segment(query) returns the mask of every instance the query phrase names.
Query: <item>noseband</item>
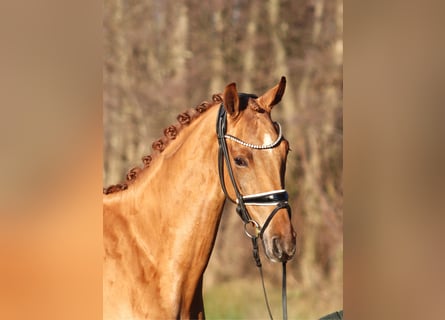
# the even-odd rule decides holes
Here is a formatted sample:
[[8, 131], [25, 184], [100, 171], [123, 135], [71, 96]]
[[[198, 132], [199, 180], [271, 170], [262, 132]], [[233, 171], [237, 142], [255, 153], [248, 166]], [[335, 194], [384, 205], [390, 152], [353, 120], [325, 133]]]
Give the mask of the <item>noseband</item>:
[[[270, 223], [272, 219], [279, 210], [284, 208], [287, 209], [290, 220], [291, 216], [291, 209], [288, 203], [288, 194], [286, 190], [282, 189], [248, 195], [242, 195], [237, 185], [231, 164], [226, 139], [233, 141], [247, 147], [258, 150], [271, 149], [279, 145], [282, 139], [282, 133], [281, 126], [277, 123], [279, 131], [278, 138], [270, 144], [264, 145], [256, 145], [245, 142], [231, 135], [226, 134], [227, 130], [227, 118], [226, 111], [221, 103], [217, 119], [217, 132], [219, 145], [218, 166], [221, 186], [227, 198], [237, 204], [237, 212], [245, 224], [254, 224], [257, 229], [257, 235], [262, 239], [264, 233], [267, 227]], [[275, 206], [271, 213], [267, 218], [262, 227], [255, 221], [251, 217], [246, 206]], [[236, 197], [235, 201], [230, 198], [226, 188], [224, 176], [224, 162], [225, 160], [228, 172]], [[251, 237], [253, 235], [247, 234]]]
[[[262, 239], [266, 229], [277, 212], [282, 209], [286, 209], [290, 221], [291, 217], [291, 209], [288, 203], [288, 194], [286, 190], [282, 189], [248, 195], [242, 195], [237, 185], [231, 164], [226, 139], [230, 140], [247, 147], [258, 150], [271, 149], [279, 145], [282, 139], [282, 133], [281, 126], [277, 123], [279, 133], [277, 139], [270, 144], [256, 145], [245, 142], [238, 138], [227, 134], [227, 118], [226, 111], [222, 103], [221, 105], [218, 114], [216, 127], [219, 145], [218, 160], [218, 167], [221, 186], [226, 197], [237, 205], [236, 211], [243, 221], [245, 233], [252, 240], [253, 248], [253, 255], [260, 272], [265, 300], [270, 319], [273, 319], [270, 309], [265, 288], [257, 241], [258, 237]], [[276, 206], [269, 215], [262, 226], [251, 217], [246, 206]], [[286, 277], [286, 261], [283, 261], [282, 296], [283, 319], [287, 319]], [[235, 201], [230, 198], [226, 188], [224, 176], [224, 162], [225, 160], [228, 172], [236, 197]], [[255, 229], [255, 233], [253, 234], [247, 230], [247, 225], [252, 225]]]

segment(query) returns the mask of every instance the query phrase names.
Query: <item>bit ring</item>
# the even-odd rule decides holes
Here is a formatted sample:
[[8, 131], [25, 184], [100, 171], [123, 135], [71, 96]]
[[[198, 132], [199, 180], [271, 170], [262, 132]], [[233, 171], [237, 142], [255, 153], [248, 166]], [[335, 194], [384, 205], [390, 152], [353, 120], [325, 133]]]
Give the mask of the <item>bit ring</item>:
[[[248, 221], [244, 223], [244, 231], [247, 236], [252, 239], [254, 239], [258, 238], [259, 234], [261, 233], [261, 229], [258, 223], [254, 220], [248, 220]], [[255, 230], [255, 234], [250, 233], [247, 227], [249, 225], [253, 226]]]

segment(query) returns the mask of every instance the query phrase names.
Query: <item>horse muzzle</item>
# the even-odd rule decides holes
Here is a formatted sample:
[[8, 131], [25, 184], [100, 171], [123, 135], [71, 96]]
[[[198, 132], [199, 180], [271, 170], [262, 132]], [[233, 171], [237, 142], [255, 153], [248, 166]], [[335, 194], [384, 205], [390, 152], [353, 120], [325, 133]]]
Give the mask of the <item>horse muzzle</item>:
[[291, 223], [291, 209], [288, 203], [288, 193], [284, 189], [244, 196], [242, 197], [245, 205], [250, 206], [276, 206], [274, 208], [265, 221], [261, 228], [256, 222], [259, 231], [258, 234], [263, 241], [263, 245], [265, 249], [266, 256], [272, 261], [277, 262], [277, 261], [284, 262], [288, 261], [295, 255], [296, 249], [296, 234]]
[[285, 262], [291, 259], [295, 255], [296, 249], [296, 236], [294, 232], [289, 240], [282, 237], [274, 236], [271, 240], [267, 242], [263, 240], [263, 243], [265, 247], [266, 256], [272, 261], [277, 262]]
[[278, 262], [285, 262], [293, 258], [296, 252], [296, 234], [290, 221], [290, 216], [287, 211], [289, 209], [286, 207], [281, 209], [276, 213], [274, 218], [268, 226], [267, 230], [263, 229], [260, 235], [262, 240], [266, 255], [271, 261]]

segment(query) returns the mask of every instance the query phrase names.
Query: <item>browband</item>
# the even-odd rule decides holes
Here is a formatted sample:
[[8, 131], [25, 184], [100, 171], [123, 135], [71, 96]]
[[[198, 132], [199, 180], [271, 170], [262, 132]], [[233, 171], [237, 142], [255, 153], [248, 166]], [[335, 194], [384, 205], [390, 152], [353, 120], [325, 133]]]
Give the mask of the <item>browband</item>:
[[238, 138], [228, 134], [225, 134], [225, 138], [229, 139], [242, 145], [253, 149], [257, 149], [261, 150], [265, 149], [269, 149], [273, 148], [278, 145], [281, 141], [283, 136], [282, 135], [282, 131], [281, 126], [278, 122], [274, 122], [277, 126], [279, 131], [277, 139], [273, 142], [269, 144], [257, 145], [249, 143], [246, 142]]

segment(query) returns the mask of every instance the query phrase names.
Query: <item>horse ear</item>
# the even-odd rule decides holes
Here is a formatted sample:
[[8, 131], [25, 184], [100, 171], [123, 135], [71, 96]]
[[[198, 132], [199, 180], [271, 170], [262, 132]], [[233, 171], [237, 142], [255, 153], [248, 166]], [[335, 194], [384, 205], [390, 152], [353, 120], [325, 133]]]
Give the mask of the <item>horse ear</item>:
[[286, 78], [282, 75], [280, 82], [274, 87], [258, 98], [258, 101], [261, 106], [264, 107], [267, 112], [271, 111], [274, 105], [278, 104], [280, 102], [285, 90], [286, 84]]
[[224, 91], [223, 96], [223, 102], [227, 113], [232, 117], [236, 117], [239, 113], [239, 99], [238, 94], [235, 83], [230, 83], [232, 84], [227, 85]]

